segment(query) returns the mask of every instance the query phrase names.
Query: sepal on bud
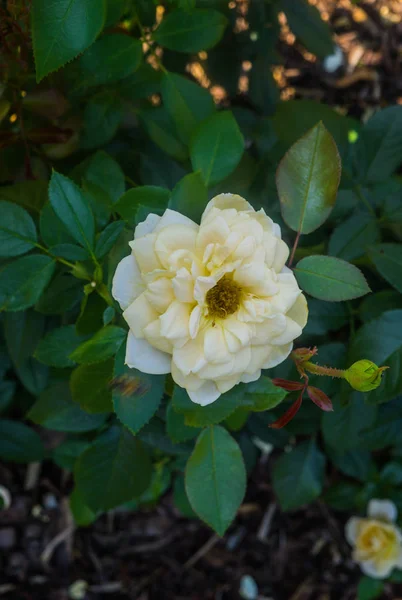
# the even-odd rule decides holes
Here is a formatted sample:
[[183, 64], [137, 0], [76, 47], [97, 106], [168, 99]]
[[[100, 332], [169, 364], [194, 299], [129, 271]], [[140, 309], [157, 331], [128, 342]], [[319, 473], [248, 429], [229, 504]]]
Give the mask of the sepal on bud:
[[374, 363], [367, 359], [363, 359], [356, 362], [344, 372], [344, 378], [346, 379], [353, 389], [362, 392], [367, 392], [378, 388], [381, 383], [382, 372], [388, 368], [387, 366], [379, 367]]

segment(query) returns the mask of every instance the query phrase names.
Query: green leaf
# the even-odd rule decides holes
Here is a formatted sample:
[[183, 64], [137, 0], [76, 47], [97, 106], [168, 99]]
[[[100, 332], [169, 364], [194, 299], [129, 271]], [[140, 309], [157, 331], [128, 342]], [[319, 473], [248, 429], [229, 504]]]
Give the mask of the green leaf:
[[386, 404], [379, 405], [378, 407], [367, 405], [372, 410], [377, 411], [377, 416], [368, 428], [363, 429], [360, 433], [358, 442], [359, 446], [371, 450], [381, 450], [390, 446], [400, 446], [400, 433], [402, 426], [402, 413], [399, 398], [396, 399]]
[[82, 149], [93, 149], [103, 145], [110, 141], [114, 136], [120, 124], [122, 117], [122, 110], [121, 101], [112, 90], [105, 90], [95, 95], [88, 101], [84, 111], [83, 120], [83, 127], [81, 133], [80, 141]]
[[81, 364], [89, 364], [103, 361], [115, 355], [119, 349], [126, 337], [126, 331], [120, 327], [112, 325], [108, 325], [95, 334], [92, 338], [83, 343], [70, 354], [70, 359]]
[[71, 376], [70, 383], [70, 388], [73, 400], [84, 410], [88, 413], [93, 414], [109, 412], [113, 412], [112, 393], [110, 388], [113, 372], [113, 359], [102, 362], [88, 365], [81, 365], [74, 370]]
[[18, 256], [27, 252], [35, 246], [37, 240], [36, 227], [31, 217], [24, 209], [17, 205], [1, 200], [0, 205], [1, 220], [0, 225], [0, 256], [11, 257]]
[[173, 494], [173, 498], [175, 506], [184, 517], [193, 519], [197, 517], [191, 506], [186, 493], [184, 479], [183, 475], [178, 475], [174, 481]]
[[77, 458], [89, 447], [90, 443], [88, 440], [79, 438], [71, 437], [73, 438], [67, 439], [55, 448], [52, 453], [52, 458], [54, 461], [60, 468], [72, 471]]
[[327, 23], [323, 21], [317, 8], [313, 6], [306, 0], [280, 0], [280, 9], [285, 12], [288, 22], [290, 28], [297, 38], [299, 38], [305, 47], [319, 58], [323, 59], [334, 52], [334, 46], [331, 36], [331, 31]]
[[51, 282], [35, 305], [35, 310], [46, 315], [63, 314], [79, 303], [82, 296], [82, 281], [76, 279], [70, 275], [61, 272], [56, 275]]
[[239, 163], [243, 153], [244, 147], [244, 140], [239, 128], [231, 112], [227, 111], [223, 111], [213, 115], [200, 125], [193, 137], [191, 142], [190, 151], [191, 160], [194, 171], [200, 170], [205, 183], [208, 186], [214, 185], [229, 175], [236, 167]]
[[282, 455], [277, 461], [273, 470], [273, 486], [282, 510], [291, 510], [313, 501], [321, 494], [324, 479], [325, 469], [325, 457], [318, 448], [314, 440], [302, 442], [290, 452]]
[[96, 333], [99, 329], [103, 327], [103, 313], [107, 306], [105, 301], [98, 293], [90, 293], [89, 295], [85, 294], [82, 301], [80, 313], [76, 322], [76, 328], [78, 333], [84, 335]]
[[4, 186], [0, 187], [0, 200], [4, 200], [22, 207], [33, 213], [39, 213], [43, 206], [47, 200], [47, 181], [37, 180], [33, 181], [27, 180], [28, 181], [16, 182], [9, 186]]
[[98, 229], [102, 229], [109, 223], [112, 211], [112, 205], [111, 200], [107, 192], [106, 192], [96, 184], [84, 179], [82, 183], [82, 187], [86, 196], [88, 199], [95, 218], [96, 228]]
[[69, 500], [71, 512], [74, 519], [75, 524], [80, 527], [90, 526], [96, 519], [98, 515], [96, 511], [92, 511], [85, 503], [82, 497], [77, 488], [75, 488], [71, 494]]
[[148, 135], [155, 144], [166, 154], [179, 161], [184, 161], [188, 156], [188, 151], [186, 147], [177, 136], [174, 125], [165, 107], [161, 106], [156, 108], [151, 108], [143, 110], [139, 113], [140, 120]]
[[387, 243], [385, 244], [379, 244], [370, 248], [369, 249], [368, 254], [370, 258], [375, 265], [379, 273], [397, 290], [402, 294], [402, 244]]
[[50, 3], [45, 0], [34, 0], [32, 8], [32, 32], [37, 82], [41, 81], [49, 73], [56, 70], [74, 58], [92, 44], [102, 28], [105, 18], [105, 2], [97, 0], [57, 0]]
[[356, 508], [356, 500], [358, 495], [361, 491], [361, 485], [354, 482], [341, 481], [343, 482], [336, 483], [330, 487], [324, 492], [323, 497], [324, 501], [332, 508], [336, 510], [351, 510]]
[[44, 327], [44, 320], [43, 316], [31, 310], [17, 313], [7, 312], [4, 316], [4, 333], [9, 354], [12, 360], [15, 371], [22, 384], [31, 394], [36, 395], [40, 393], [46, 386], [48, 377], [48, 368], [32, 358], [33, 353], [39, 341], [43, 335]]
[[43, 207], [40, 214], [40, 234], [42, 239], [49, 248], [56, 246], [75, 243], [75, 238], [71, 235], [69, 233], [66, 227], [56, 214], [49, 201]]
[[244, 392], [242, 386], [236, 386], [231, 390], [220, 396], [216, 401], [209, 405], [204, 407], [194, 403], [190, 399], [186, 391], [178, 386], [175, 386], [172, 398], [172, 404], [175, 411], [185, 415], [185, 424], [194, 427], [202, 427], [219, 423], [224, 420], [238, 408], [242, 403]]
[[142, 58], [142, 46], [140, 41], [130, 36], [120, 33], [112, 33], [101, 37], [89, 48], [85, 52], [80, 59], [79, 63], [82, 73], [78, 82], [77, 88], [94, 86], [104, 84], [112, 84], [132, 74], [140, 65]]
[[94, 430], [104, 423], [106, 416], [105, 414], [90, 415], [84, 411], [72, 400], [68, 384], [68, 382], [56, 382], [44, 391], [35, 402], [28, 413], [27, 418], [33, 421], [33, 422], [46, 428], [58, 431], [79, 433]]
[[384, 587], [384, 582], [380, 580], [371, 578], [367, 576], [363, 576], [360, 580], [358, 585], [357, 594], [357, 600], [374, 600], [379, 598], [382, 594]]
[[381, 472], [380, 477], [381, 483], [385, 483], [386, 485], [393, 486], [400, 486], [402, 483], [402, 463], [395, 461], [389, 461], [384, 467]]
[[368, 293], [370, 289], [363, 275], [359, 269], [353, 265], [343, 260], [333, 257], [316, 255], [307, 257], [299, 261], [294, 271], [297, 280], [301, 288], [310, 295], [321, 300], [330, 301], [343, 301], [348, 300], [362, 296]]
[[97, 151], [91, 158], [84, 172], [83, 177], [85, 180], [96, 185], [105, 192], [114, 204], [125, 192], [125, 178], [124, 173], [117, 161], [116, 161], [104, 151]]
[[180, 139], [184, 144], [188, 144], [191, 136], [199, 124], [213, 113], [215, 109], [214, 101], [209, 91], [199, 85], [180, 75], [173, 73], [166, 72], [162, 79], [162, 86], [161, 90], [163, 103], [175, 126]]
[[84, 261], [90, 259], [90, 255], [86, 249], [74, 244], [58, 244], [60, 245], [52, 246], [49, 250], [53, 256], [63, 258], [70, 261]]
[[202, 50], [206, 50], [214, 46], [218, 43], [222, 36], [227, 24], [227, 19], [223, 14], [217, 11], [208, 9], [196, 9], [189, 13], [184, 10], [177, 9], [166, 16], [162, 21], [157, 29], [153, 34], [153, 39], [163, 47], [180, 52], [198, 52]]
[[96, 242], [95, 249], [95, 255], [98, 259], [102, 259], [105, 255], [109, 253], [118, 239], [124, 228], [124, 221], [114, 221], [107, 226], [102, 232]]
[[181, 443], [192, 439], [200, 433], [200, 428], [192, 427], [185, 424], [185, 420], [183, 415], [175, 411], [171, 400], [167, 406], [166, 417], [166, 424], [167, 434], [174, 443]]
[[331, 303], [314, 299], [313, 298], [308, 301], [309, 316], [307, 324], [303, 332], [307, 335], [312, 335], [317, 336], [326, 334], [330, 331], [336, 331], [349, 322], [350, 315], [346, 303]]
[[170, 191], [165, 188], [154, 186], [138, 186], [127, 191], [114, 206], [114, 210], [124, 219], [133, 226], [136, 221], [137, 212], [140, 206], [145, 206], [157, 209], [166, 210], [170, 195]]
[[0, 419], [0, 455], [1, 459], [9, 461], [27, 463], [41, 461], [44, 456], [44, 449], [42, 441], [38, 434], [31, 428], [20, 422], [4, 419]]
[[365, 181], [371, 183], [385, 181], [388, 177], [394, 173], [401, 163], [402, 151], [402, 107], [398, 106], [392, 106], [378, 112], [370, 119], [368, 120], [360, 134], [359, 138], [354, 147], [356, 157], [360, 157], [363, 163], [361, 168], [364, 171], [359, 173], [360, 177]]
[[200, 222], [201, 216], [208, 202], [208, 192], [200, 174], [198, 172], [188, 174], [177, 183], [171, 194], [169, 204], [169, 208], [178, 211], [198, 223]]
[[[370, 452], [366, 450], [358, 449], [359, 448], [347, 451], [343, 453], [338, 451], [338, 449], [333, 449], [329, 454], [332, 461], [339, 470], [346, 475], [353, 477], [363, 482], [363, 483], [367, 481], [374, 466]], [[340, 406], [339, 411], [345, 410]]]
[[334, 229], [329, 242], [328, 251], [330, 255], [336, 256], [345, 260], [352, 260], [361, 257], [366, 253], [367, 247], [378, 242], [380, 238], [380, 230], [376, 218], [367, 213], [354, 214]]
[[376, 407], [366, 405], [361, 394], [353, 392], [350, 401], [347, 405], [343, 406], [337, 398], [333, 399], [334, 411], [330, 413], [324, 413], [322, 416], [322, 431], [325, 443], [338, 453], [342, 453], [361, 448], [360, 433], [364, 430], [372, 426], [375, 421], [377, 413]]
[[255, 413], [272, 409], [279, 405], [287, 395], [286, 391], [274, 385], [269, 377], [263, 376], [256, 381], [250, 383], [243, 387], [245, 395], [244, 405]]
[[134, 434], [150, 421], [158, 409], [164, 393], [165, 381], [165, 376], [149, 375], [130, 368], [124, 364], [125, 358], [125, 345], [122, 345], [115, 359], [113, 393], [113, 403], [116, 414], [122, 423]]
[[149, 455], [142, 443], [125, 428], [115, 426], [110, 429], [91, 446], [78, 460], [75, 470], [75, 479], [77, 488], [85, 503], [94, 511], [112, 509], [141, 495], [147, 488], [151, 480], [152, 466]]
[[291, 147], [280, 163], [277, 171], [276, 180], [283, 218], [287, 225], [294, 230], [306, 234], [310, 233], [319, 227], [328, 217], [334, 206], [341, 173], [341, 166], [339, 154], [335, 142], [321, 121]]
[[380, 366], [385, 365], [390, 366], [383, 378], [380, 387], [370, 392], [367, 396], [367, 401], [371, 404], [375, 404], [389, 401], [402, 393], [402, 378], [401, 374], [402, 354], [402, 331], [400, 325], [402, 317], [402, 310], [394, 310], [385, 313], [378, 318], [366, 324], [360, 328], [351, 344], [349, 356], [351, 363], [363, 358], [371, 360]]
[[235, 517], [237, 511], [244, 497], [246, 485], [246, 473], [241, 450], [235, 441], [226, 430], [218, 426], [211, 426], [200, 434], [193, 452], [187, 463], [185, 475], [185, 485], [188, 498], [193, 509], [197, 515], [222, 537]]
[[359, 318], [364, 322], [368, 322], [380, 317], [386, 311], [397, 309], [402, 309], [402, 296], [393, 290], [385, 290], [370, 295], [363, 299], [358, 309]]
[[0, 380], [0, 413], [7, 409], [11, 402], [13, 398], [15, 392], [16, 386], [16, 382], [12, 381], [4, 380]]
[[33, 305], [37, 302], [45, 288], [49, 282], [55, 270], [55, 263], [51, 257], [40, 255], [30, 255], [18, 259], [8, 264], [0, 271], [0, 310], [15, 311], [21, 311]]
[[53, 171], [49, 186], [49, 200], [57, 216], [63, 223], [71, 236], [83, 247], [87, 249], [91, 255], [94, 241], [95, 226], [94, 219], [89, 202], [81, 190], [75, 183], [65, 176]]
[[72, 367], [76, 364], [68, 357], [86, 338], [78, 335], [74, 325], [70, 325], [51, 330], [39, 343], [34, 354], [35, 358], [46, 365], [61, 368], [68, 367]]

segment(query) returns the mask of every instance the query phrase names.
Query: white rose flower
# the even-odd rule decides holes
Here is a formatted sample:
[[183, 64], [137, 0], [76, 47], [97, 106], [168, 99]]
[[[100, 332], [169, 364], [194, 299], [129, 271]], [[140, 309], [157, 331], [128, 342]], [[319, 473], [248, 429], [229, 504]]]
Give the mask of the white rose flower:
[[348, 542], [354, 547], [353, 554], [353, 559], [360, 564], [361, 569], [367, 575], [374, 578], [387, 578], [395, 567], [402, 568], [402, 533], [395, 523], [397, 512], [396, 506], [389, 500], [374, 500], [369, 501], [368, 510], [368, 518], [351, 517], [345, 527], [345, 532]]
[[210, 404], [238, 383], [258, 380], [262, 369], [274, 367], [286, 359], [307, 321], [307, 304], [292, 272], [284, 266], [290, 250], [281, 239], [280, 228], [261, 210], [257, 212], [240, 195], [220, 194], [209, 202], [203, 214], [200, 226], [180, 213], [167, 209], [162, 217], [152, 214], [136, 227], [131, 247], [133, 252], [120, 262], [114, 275], [112, 291], [114, 298], [119, 302], [130, 329], [127, 342], [126, 365], [152, 375], [171, 373], [175, 383], [186, 389], [192, 401], [201, 405]]

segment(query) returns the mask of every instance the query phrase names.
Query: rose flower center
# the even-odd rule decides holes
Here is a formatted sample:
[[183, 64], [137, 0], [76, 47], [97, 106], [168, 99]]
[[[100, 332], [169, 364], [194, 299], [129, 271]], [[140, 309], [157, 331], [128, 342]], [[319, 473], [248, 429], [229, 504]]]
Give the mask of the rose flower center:
[[236, 312], [240, 305], [241, 295], [241, 288], [231, 279], [230, 279], [225, 276], [218, 281], [216, 285], [207, 292], [206, 296], [206, 300], [210, 316], [214, 318], [224, 318]]

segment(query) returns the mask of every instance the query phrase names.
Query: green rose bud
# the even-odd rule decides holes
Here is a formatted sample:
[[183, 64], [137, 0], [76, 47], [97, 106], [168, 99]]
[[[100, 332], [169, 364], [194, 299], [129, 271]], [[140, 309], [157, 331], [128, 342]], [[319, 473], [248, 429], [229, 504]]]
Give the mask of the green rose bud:
[[388, 368], [387, 366], [379, 367], [371, 361], [366, 359], [363, 359], [356, 362], [344, 372], [344, 377], [355, 391], [366, 392], [376, 389], [380, 385], [381, 381], [382, 372]]

